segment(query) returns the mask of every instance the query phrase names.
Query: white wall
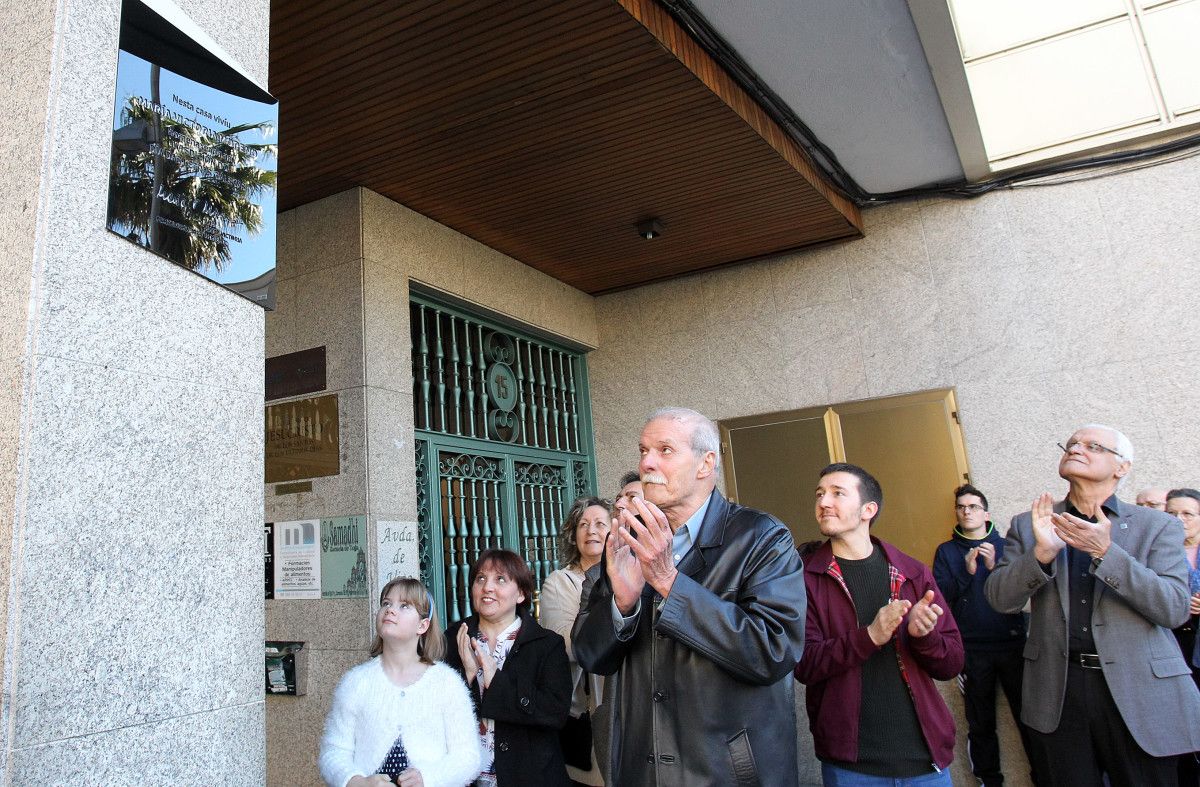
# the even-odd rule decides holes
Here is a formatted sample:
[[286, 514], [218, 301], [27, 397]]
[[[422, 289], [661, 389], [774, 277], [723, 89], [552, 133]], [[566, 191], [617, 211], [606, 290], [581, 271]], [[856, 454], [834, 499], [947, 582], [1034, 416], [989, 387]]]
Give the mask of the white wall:
[[[863, 240], [780, 257], [598, 298], [600, 349], [589, 355], [600, 474], [610, 482], [636, 459], [636, 433], [645, 414], [664, 403], [690, 405], [718, 419], [952, 386], [957, 392], [973, 480], [990, 496], [995, 514], [1006, 521], [1044, 489], [1060, 491], [1055, 443], [1068, 437], [1073, 426], [1095, 420], [1122, 428], [1140, 455], [1128, 486], [1200, 484], [1200, 450], [1194, 428], [1200, 390], [1193, 382], [1200, 355], [1200, 310], [1194, 300], [1200, 280], [1200, 226], [1193, 211], [1200, 194], [1200, 158], [1070, 185], [996, 193], [971, 201], [936, 200], [868, 210]], [[949, 504], [936, 517], [941, 527], [953, 515]]]

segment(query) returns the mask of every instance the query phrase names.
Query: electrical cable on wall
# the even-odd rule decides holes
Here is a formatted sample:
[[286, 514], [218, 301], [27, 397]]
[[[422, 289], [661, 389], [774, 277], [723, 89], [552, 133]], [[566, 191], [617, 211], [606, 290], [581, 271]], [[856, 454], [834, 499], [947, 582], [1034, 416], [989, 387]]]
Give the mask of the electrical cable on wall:
[[978, 182], [960, 180], [889, 192], [870, 192], [864, 189], [842, 165], [833, 151], [821, 141], [778, 95], [770, 88], [720, 35], [689, 0], [657, 0], [707, 53], [717, 61], [742, 89], [750, 93], [770, 116], [828, 177], [837, 190], [861, 208], [932, 197], [973, 198], [996, 190], [1045, 186], [1103, 177], [1179, 160], [1200, 154], [1200, 133], [1141, 148], [1119, 151], [1045, 165]]

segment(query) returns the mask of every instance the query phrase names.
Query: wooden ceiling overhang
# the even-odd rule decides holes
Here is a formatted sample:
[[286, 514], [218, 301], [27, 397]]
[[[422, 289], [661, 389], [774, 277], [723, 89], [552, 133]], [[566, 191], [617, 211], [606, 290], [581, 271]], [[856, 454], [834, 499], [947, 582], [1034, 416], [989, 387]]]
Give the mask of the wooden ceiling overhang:
[[[372, 190], [575, 287], [597, 294], [791, 249], [861, 235], [858, 208], [835, 191], [807, 156], [654, 0], [521, 0], [514, 2], [331, 0], [273, 0], [271, 16], [270, 88], [280, 101], [279, 210], [287, 210], [358, 185]], [[650, 216], [662, 220], [662, 236], [647, 241], [637, 233], [637, 222]]]

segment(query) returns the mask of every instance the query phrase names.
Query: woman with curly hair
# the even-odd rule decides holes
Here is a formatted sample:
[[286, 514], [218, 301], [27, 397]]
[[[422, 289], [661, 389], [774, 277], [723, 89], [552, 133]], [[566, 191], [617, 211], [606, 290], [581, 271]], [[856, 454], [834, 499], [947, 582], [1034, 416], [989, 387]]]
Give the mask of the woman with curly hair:
[[603, 696], [603, 677], [584, 673], [575, 660], [571, 645], [571, 631], [580, 606], [582, 587], [586, 571], [600, 562], [611, 523], [609, 501], [596, 497], [581, 497], [574, 502], [560, 530], [560, 560], [564, 567], [550, 574], [543, 584], [540, 600], [540, 620], [542, 625], [563, 637], [571, 667], [573, 687], [571, 714], [573, 721], [568, 723], [567, 730], [575, 730], [575, 736], [587, 736], [588, 740], [585, 747], [582, 741], [564, 740], [564, 753], [567, 758], [567, 773], [574, 782], [595, 787], [604, 783], [590, 740], [587, 725], [580, 725], [579, 720], [595, 711]]

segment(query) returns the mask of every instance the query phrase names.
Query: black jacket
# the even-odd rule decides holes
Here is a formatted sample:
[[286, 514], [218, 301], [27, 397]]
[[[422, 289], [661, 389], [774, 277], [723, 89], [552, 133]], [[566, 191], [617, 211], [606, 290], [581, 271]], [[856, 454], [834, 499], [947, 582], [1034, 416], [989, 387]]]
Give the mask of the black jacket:
[[[475, 685], [470, 690], [478, 715], [495, 721], [495, 768], [499, 787], [521, 787], [564, 786], [569, 784], [559, 740], [559, 731], [569, 715], [572, 691], [571, 674], [562, 636], [541, 627], [527, 611], [519, 613], [522, 622], [515, 643], [509, 651], [503, 668], [498, 671], [481, 699]], [[464, 621], [454, 622], [446, 631], [447, 651], [445, 662], [463, 676], [463, 670], [456, 643], [458, 628], [465, 621], [473, 637], [479, 632], [479, 616], [473, 615]]]
[[644, 588], [637, 625], [630, 640], [617, 640], [612, 614], [612, 591], [603, 569], [595, 581], [572, 630], [575, 658], [588, 671], [617, 677], [613, 695], [611, 756], [612, 784], [700, 786], [768, 785], [786, 787], [797, 785], [795, 712], [791, 671], [802, 654], [806, 619], [806, 598], [801, 563], [789, 530], [771, 515], [732, 504], [714, 491], [694, 544], [678, 566], [679, 571], [669, 596], [661, 601], [648, 583]]
[[1026, 638], [1024, 616], [1020, 614], [1002, 614], [994, 610], [984, 596], [984, 584], [991, 572], [982, 559], [977, 559], [974, 576], [967, 571], [964, 557], [969, 550], [985, 542], [995, 546], [995, 564], [999, 565], [1004, 549], [1004, 540], [989, 521], [987, 533], [983, 539], [968, 539], [955, 527], [951, 540], [940, 544], [935, 554], [933, 573], [936, 582], [949, 605], [959, 628], [965, 648], [977, 650], [1000, 650], [1022, 646]]

